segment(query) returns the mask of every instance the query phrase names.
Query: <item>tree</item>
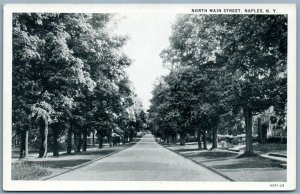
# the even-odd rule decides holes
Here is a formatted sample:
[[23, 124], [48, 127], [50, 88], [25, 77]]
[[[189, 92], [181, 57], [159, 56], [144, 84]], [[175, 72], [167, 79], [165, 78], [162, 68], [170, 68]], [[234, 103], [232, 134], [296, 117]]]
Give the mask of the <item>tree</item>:
[[[28, 132], [35, 124], [28, 115], [35, 116], [41, 132], [41, 141], [44, 145], [43, 158], [47, 153], [47, 131], [50, 126], [52, 138], [54, 155], [59, 155], [57, 141], [60, 134], [65, 134], [60, 130], [67, 130], [67, 153], [71, 153], [72, 139], [72, 133], [76, 138], [76, 151], [80, 151], [83, 133], [83, 150], [86, 150], [86, 135], [88, 131], [93, 130], [100, 126], [111, 127], [117, 115], [122, 112], [121, 101], [121, 95], [118, 84], [123, 78], [125, 74], [124, 67], [130, 65], [130, 60], [119, 50], [125, 43], [127, 37], [111, 34], [106, 27], [112, 15], [106, 14], [51, 14], [47, 13], [39, 14], [22, 13], [14, 15], [13, 24], [13, 130], [20, 134], [22, 145], [20, 149], [20, 157], [25, 157], [27, 152]], [[66, 125], [63, 121], [69, 121]]]
[[[286, 23], [287, 21], [285, 16], [250, 16], [241, 18], [232, 17], [227, 26], [235, 36], [234, 40], [227, 35], [224, 42], [228, 43], [224, 50], [223, 56], [227, 63], [227, 70], [232, 80], [231, 82], [235, 90], [234, 92], [238, 94], [233, 104], [243, 109], [246, 127], [246, 145], [245, 156], [249, 156], [253, 155], [252, 138], [252, 114], [268, 109], [275, 101], [276, 97], [283, 93], [286, 87], [280, 88], [274, 86], [285, 80], [286, 68], [286, 46], [287, 42], [286, 29]], [[247, 43], [242, 45], [241, 43]]]
[[47, 142], [48, 136], [48, 124], [50, 120], [50, 114], [54, 111], [50, 105], [45, 102], [41, 102], [40, 104], [34, 104], [32, 108], [32, 115], [37, 121], [40, 132], [41, 140], [40, 144], [41, 142], [39, 153], [39, 157], [46, 157], [47, 155], [47, 150], [48, 140]]
[[156, 86], [152, 92], [153, 96], [151, 100], [151, 105], [149, 111], [149, 116], [152, 122], [151, 121], [152, 129], [154, 132], [155, 130], [157, 135], [159, 135], [165, 142], [173, 134], [177, 131], [176, 130], [173, 126], [174, 125], [172, 121], [167, 119], [168, 107], [169, 109], [170, 104], [168, 100], [169, 96], [168, 86], [166, 82], [162, 79]]
[[[173, 34], [170, 38], [170, 47], [161, 53], [165, 63], [171, 67], [177, 69], [181, 67], [193, 67], [187, 70], [190, 71], [189, 76], [185, 81], [190, 84], [187, 86], [191, 91], [197, 89], [194, 93], [190, 92], [194, 99], [192, 103], [194, 110], [192, 111], [194, 115], [191, 122], [200, 126], [200, 123], [196, 120], [201, 120], [200, 115], [205, 115], [206, 120], [201, 122], [207, 122], [207, 130], [211, 129], [213, 133], [213, 148], [217, 147], [217, 135], [218, 121], [220, 116], [225, 110], [226, 105], [222, 98], [221, 76], [223, 70], [220, 64], [215, 62], [215, 58], [214, 53], [218, 52], [219, 39], [213, 35], [213, 29], [210, 29], [210, 21], [205, 17], [188, 15], [179, 17], [177, 22], [173, 29]], [[204, 104], [210, 105], [210, 112], [206, 112], [200, 108]], [[202, 79], [202, 83], [197, 86], [197, 80]], [[203, 32], [202, 29], [208, 29]], [[200, 136], [198, 138], [200, 142]], [[201, 129], [198, 133], [200, 134]]]
[[[209, 76], [211, 71], [217, 73], [221, 79], [213, 79], [208, 85], [208, 90], [212, 95], [218, 97], [214, 99], [218, 111], [214, 113], [217, 117], [207, 119], [212, 121], [231, 109], [236, 113], [239, 109], [243, 109], [246, 126], [246, 149], [245, 156], [253, 154], [252, 141], [252, 114], [265, 110], [273, 104], [278, 104], [278, 111], [283, 110], [285, 106], [286, 64], [286, 45], [287, 41], [286, 36], [287, 29], [286, 24], [286, 16], [239, 15], [226, 15], [221, 17], [218, 15], [184, 15], [179, 17], [176, 24], [174, 25], [173, 32], [170, 38], [170, 47], [163, 51], [161, 55], [167, 65], [173, 68], [177, 68], [189, 66], [198, 67], [203, 75]], [[276, 103], [274, 99], [280, 99], [280, 103]], [[223, 94], [216, 93], [221, 90]], [[281, 84], [281, 88], [275, 87]], [[212, 102], [202, 102], [212, 104]]]

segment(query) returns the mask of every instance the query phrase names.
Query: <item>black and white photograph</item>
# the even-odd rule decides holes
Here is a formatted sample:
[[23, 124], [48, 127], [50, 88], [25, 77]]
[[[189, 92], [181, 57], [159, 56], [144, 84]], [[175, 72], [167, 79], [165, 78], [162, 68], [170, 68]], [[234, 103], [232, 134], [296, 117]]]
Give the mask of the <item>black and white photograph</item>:
[[296, 22], [296, 6], [292, 4], [236, 4], [171, 4], [125, 4], [69, 5], [65, 4], [29, 5], [4, 5], [4, 49], [3, 112], [4, 118], [3, 149], [4, 190], [11, 191], [191, 191], [218, 190], [223, 191], [238, 190], [296, 190]]

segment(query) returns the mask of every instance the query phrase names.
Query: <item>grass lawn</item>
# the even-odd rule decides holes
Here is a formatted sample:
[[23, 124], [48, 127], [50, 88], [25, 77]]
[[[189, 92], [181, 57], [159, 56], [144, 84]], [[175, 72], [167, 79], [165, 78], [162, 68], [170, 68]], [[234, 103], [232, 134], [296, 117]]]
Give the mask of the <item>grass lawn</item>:
[[253, 181], [270, 182], [274, 181], [277, 182], [286, 181], [287, 179], [286, 169], [282, 167], [282, 162], [271, 160], [258, 156], [254, 157], [244, 158], [230, 158], [223, 160], [207, 161], [203, 162], [203, 164], [212, 168], [213, 168], [237, 181]]
[[90, 161], [90, 159], [84, 159], [70, 160], [66, 159], [64, 160], [53, 160], [35, 161], [27, 161], [26, 163], [33, 165], [37, 165], [46, 168], [68, 168], [82, 164], [86, 162]]
[[46, 168], [41, 165], [37, 164], [34, 164], [26, 162], [19, 162], [17, 163], [13, 163], [12, 166], [12, 180], [36, 180], [40, 179], [40, 178], [51, 174], [53, 172], [48, 168]]
[[270, 153], [270, 152], [286, 154], [287, 150], [287, 146], [286, 144], [274, 143], [269, 143], [267, 144], [261, 144], [253, 145], [254, 152], [255, 151], [259, 153], [262, 154]]
[[[199, 150], [196, 144], [184, 145], [186, 146], [172, 145], [165, 146], [165, 147], [174, 151], [181, 155], [194, 161], [198, 163], [214, 169], [236, 181], [259, 181], [263, 182], [274, 181], [286, 181], [287, 173], [286, 175], [286, 170], [282, 164], [284, 164], [283, 162], [277, 161], [272, 160], [258, 156], [254, 157], [244, 158], [236, 158], [240, 154], [237, 152], [231, 152], [224, 150]], [[277, 152], [282, 151], [286, 151], [286, 145], [282, 144], [261, 144], [259, 145], [254, 145], [254, 150], [260, 153]]]
[[114, 152], [131, 146], [135, 144], [139, 139], [135, 138], [133, 142], [126, 144], [118, 146], [112, 147], [104, 147], [100, 149], [95, 148], [84, 152], [68, 154], [62, 154], [58, 157], [50, 156], [46, 158], [37, 158], [37, 154], [30, 155], [30, 152], [27, 160], [19, 160], [15, 159], [12, 163], [12, 180], [38, 180], [42, 178], [50, 175], [59, 173], [64, 172], [75, 166], [79, 165], [110, 154]]

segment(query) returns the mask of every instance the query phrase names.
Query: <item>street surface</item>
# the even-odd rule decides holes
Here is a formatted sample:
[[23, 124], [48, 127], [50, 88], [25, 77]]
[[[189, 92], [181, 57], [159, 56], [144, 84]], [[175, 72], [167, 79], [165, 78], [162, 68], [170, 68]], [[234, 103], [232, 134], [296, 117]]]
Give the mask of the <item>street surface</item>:
[[150, 134], [145, 134], [137, 144], [113, 155], [95, 162], [86, 166], [50, 179], [51, 180], [67, 180], [90, 181], [229, 181], [212, 171], [205, 168], [189, 160], [170, 151], [156, 143], [152, 135]]

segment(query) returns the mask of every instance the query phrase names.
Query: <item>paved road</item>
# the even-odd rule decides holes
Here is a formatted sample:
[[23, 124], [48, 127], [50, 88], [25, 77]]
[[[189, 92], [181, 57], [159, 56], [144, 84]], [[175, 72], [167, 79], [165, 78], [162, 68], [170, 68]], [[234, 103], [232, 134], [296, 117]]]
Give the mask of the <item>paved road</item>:
[[53, 178], [50, 180], [73, 180], [92, 181], [96, 180], [101, 181], [228, 181], [228, 180], [217, 174], [195, 163], [164, 148], [155, 142], [153, 136], [149, 134], [145, 134], [138, 143], [133, 146], [113, 155], [95, 162], [86, 166], [67, 173]]

